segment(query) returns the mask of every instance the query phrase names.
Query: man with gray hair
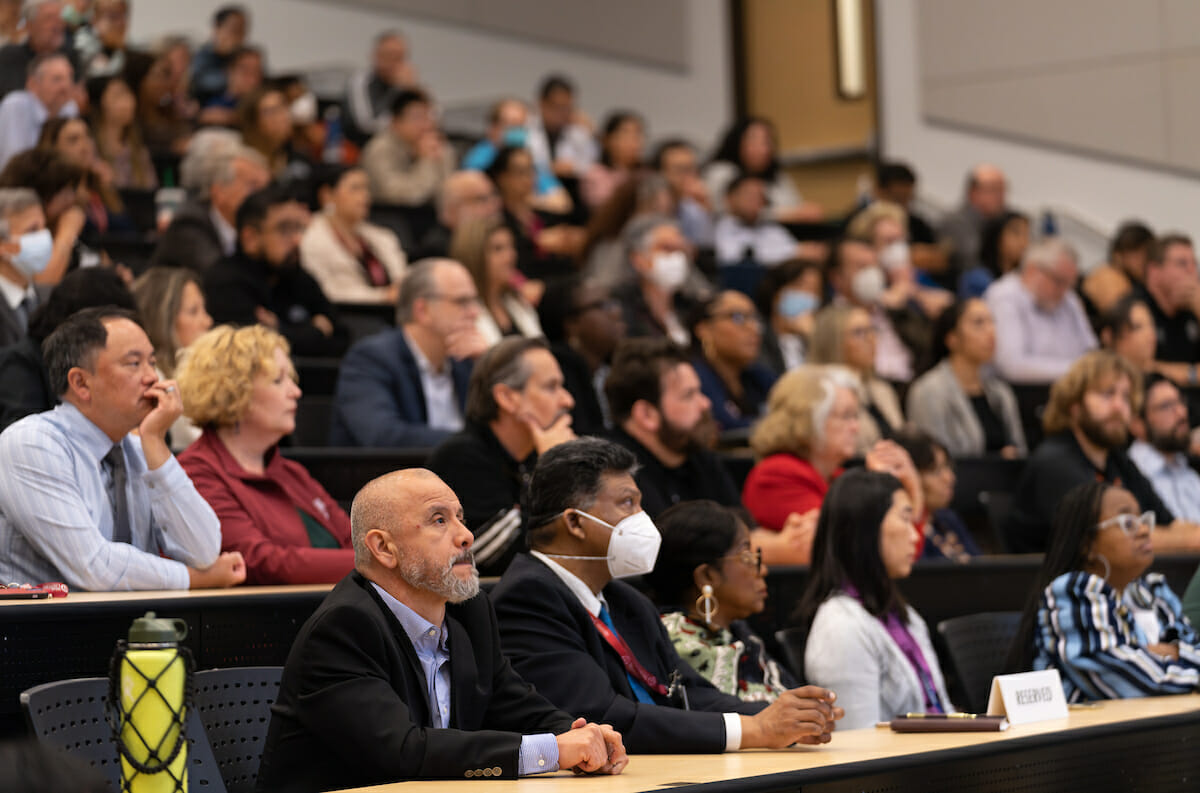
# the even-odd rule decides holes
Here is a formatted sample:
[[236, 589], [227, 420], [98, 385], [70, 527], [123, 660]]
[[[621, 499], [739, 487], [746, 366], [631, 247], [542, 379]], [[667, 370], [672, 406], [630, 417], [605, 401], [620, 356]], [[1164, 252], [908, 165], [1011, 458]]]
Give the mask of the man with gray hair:
[[[708, 290], [712, 287], [695, 268], [689, 257], [690, 245], [675, 220], [659, 215], [652, 215], [631, 220], [623, 235], [629, 265], [636, 279], [613, 290], [624, 309], [628, 336], [668, 337], [677, 344], [687, 347], [691, 339], [684, 320], [694, 301], [688, 293]], [[597, 274], [601, 280], [605, 280], [604, 274]]]
[[487, 349], [487, 342], [475, 326], [481, 309], [474, 281], [464, 266], [450, 259], [425, 259], [409, 268], [401, 285], [396, 314], [398, 327], [360, 340], [345, 354], [338, 375], [330, 443], [337, 446], [432, 447], [463, 426], [463, 410], [473, 361]]
[[30, 64], [38, 57], [58, 52], [70, 59], [72, 69], [78, 74], [78, 65], [72, 48], [67, 39], [62, 0], [24, 0], [21, 13], [25, 34], [24, 41], [8, 44], [0, 49], [0, 98], [6, 97], [10, 93], [24, 88]]
[[520, 505], [523, 487], [540, 455], [563, 442], [574, 439], [571, 410], [575, 401], [565, 387], [563, 375], [545, 340], [515, 337], [501, 340], [478, 360], [470, 379], [466, 407], [466, 426], [436, 448], [428, 466], [461, 495], [467, 523], [476, 537], [476, 555], [485, 575], [500, 575], [521, 546], [524, 534]]
[[25, 89], [11, 92], [0, 103], [0, 168], [4, 167], [13, 156], [36, 145], [42, 126], [48, 119], [56, 117], [74, 117], [78, 115], [78, 107], [73, 97], [75, 90], [73, 66], [65, 54], [54, 52], [36, 57], [29, 67]]
[[571, 768], [579, 773], [619, 774], [628, 762], [620, 735], [608, 726], [590, 724], [555, 708], [516, 674], [501, 653], [495, 614], [487, 596], [480, 593], [472, 539], [455, 492], [434, 474], [421, 468], [397, 471], [369, 482], [355, 497], [350, 513], [357, 568], [338, 584], [301, 629], [288, 656], [265, 744], [257, 782], [259, 791], [312, 791], [422, 779], [514, 778]]
[[191, 196], [178, 210], [161, 236], [151, 259], [151, 266], [187, 267], [203, 274], [219, 261], [234, 254], [237, 246], [236, 212], [247, 196], [267, 185], [270, 179], [266, 161], [260, 153], [242, 144], [239, 136], [223, 131], [201, 131], [193, 140], [181, 164], [182, 183]]
[[0, 348], [19, 342], [27, 333], [29, 320], [34, 310], [46, 300], [52, 287], [46, 285], [35, 285], [32, 279], [48, 265], [53, 244], [52, 236], [46, 225], [43, 209], [36, 193], [28, 188], [0, 188], [0, 299]]
[[1006, 274], [991, 284], [984, 294], [984, 299], [993, 315], [997, 331], [994, 363], [1000, 376], [1011, 383], [1032, 384], [1049, 384], [1065, 373], [1078, 357], [1097, 346], [1097, 341], [1075, 289], [1079, 274], [1076, 253], [1070, 245], [1058, 238], [1047, 238], [1029, 246], [1019, 269]]

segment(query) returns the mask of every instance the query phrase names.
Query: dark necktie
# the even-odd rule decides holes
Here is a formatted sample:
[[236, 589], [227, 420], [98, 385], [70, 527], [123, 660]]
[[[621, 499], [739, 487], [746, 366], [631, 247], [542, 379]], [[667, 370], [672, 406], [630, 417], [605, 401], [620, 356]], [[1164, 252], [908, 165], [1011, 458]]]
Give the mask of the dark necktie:
[[30, 296], [26, 295], [15, 310], [16, 317], [22, 333], [27, 332], [29, 319], [36, 307], [34, 301]]
[[127, 474], [123, 450], [120, 444], [115, 444], [103, 460], [110, 474], [107, 485], [108, 494], [113, 513], [113, 524], [112, 541], [117, 542], [132, 543], [126, 491]]

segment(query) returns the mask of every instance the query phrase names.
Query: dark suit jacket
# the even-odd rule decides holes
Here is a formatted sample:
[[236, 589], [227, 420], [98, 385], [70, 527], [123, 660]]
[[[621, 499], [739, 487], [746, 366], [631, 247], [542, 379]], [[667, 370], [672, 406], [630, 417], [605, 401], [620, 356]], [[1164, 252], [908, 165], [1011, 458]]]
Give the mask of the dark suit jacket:
[[207, 202], [189, 201], [180, 207], [163, 233], [151, 257], [150, 266], [187, 267], [201, 274], [223, 259], [225, 255], [221, 247], [220, 238], [209, 214], [211, 207]]
[[410, 779], [467, 778], [484, 768], [501, 770], [490, 778], [516, 778], [521, 734], [560, 733], [569, 729], [572, 717], [552, 706], [517, 675], [500, 652], [495, 615], [485, 595], [446, 608], [452, 686], [450, 727], [433, 729], [423, 669], [403, 628], [363, 575], [353, 572], [339, 583], [301, 629], [289, 654], [266, 740], [257, 783], [259, 791], [313, 791], [372, 785]]
[[611, 724], [622, 736], [629, 753], [696, 753], [723, 752], [727, 743], [722, 712], [753, 714], [765, 708], [765, 703], [746, 703], [720, 692], [678, 656], [653, 604], [628, 584], [614, 580], [602, 590], [613, 622], [639, 662], [665, 685], [674, 669], [679, 671], [687, 689], [691, 711], [681, 710], [654, 694], [656, 705], [637, 702], [618, 654], [602, 638], [582, 604], [553, 571], [531, 555], [517, 555], [492, 593], [504, 651], [516, 671], [556, 705], [595, 722]]
[[0, 349], [0, 431], [20, 418], [52, 408], [58, 400], [51, 394], [40, 346], [32, 337], [26, 336], [14, 345]]
[[[17, 312], [9, 306], [6, 300], [0, 299], [0, 347], [6, 347], [16, 343], [25, 337], [28, 328], [22, 328], [18, 319]], [[33, 309], [45, 303], [53, 287], [35, 284], [36, 302]], [[33, 314], [32, 308], [28, 316]]]
[[[343, 359], [339, 371], [335, 395], [335, 409], [329, 443], [334, 446], [434, 447], [450, 436], [450, 432], [427, 426], [427, 409], [417, 362], [407, 344], [401, 327], [364, 338], [352, 346]], [[473, 365], [472, 361], [452, 361], [452, 375], [460, 410], [465, 407], [468, 383]]]

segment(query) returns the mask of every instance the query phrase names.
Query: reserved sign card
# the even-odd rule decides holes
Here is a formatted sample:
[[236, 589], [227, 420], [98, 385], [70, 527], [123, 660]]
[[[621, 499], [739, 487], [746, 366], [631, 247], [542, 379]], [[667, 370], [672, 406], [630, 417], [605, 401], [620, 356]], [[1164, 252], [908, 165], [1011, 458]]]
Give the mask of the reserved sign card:
[[1009, 722], [1014, 725], [1068, 717], [1068, 709], [1059, 673], [1055, 668], [1039, 671], [998, 676], [993, 679], [987, 710], [988, 715], [1006, 716]]

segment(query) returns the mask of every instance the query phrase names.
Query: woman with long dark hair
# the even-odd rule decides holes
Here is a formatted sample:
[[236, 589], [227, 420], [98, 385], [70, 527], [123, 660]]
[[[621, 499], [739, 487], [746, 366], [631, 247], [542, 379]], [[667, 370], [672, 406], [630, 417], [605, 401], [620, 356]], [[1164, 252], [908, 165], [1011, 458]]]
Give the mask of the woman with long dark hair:
[[766, 183], [770, 218], [782, 223], [821, 219], [823, 212], [818, 205], [804, 202], [791, 179], [784, 171], [779, 161], [777, 136], [774, 124], [764, 117], [750, 116], [736, 121], [726, 132], [719, 145], [703, 172], [703, 177], [715, 212], [724, 211], [726, 191], [733, 179], [742, 174], [762, 179]]
[[809, 628], [804, 658], [807, 681], [839, 691], [839, 703], [845, 708], [844, 728], [867, 727], [909, 712], [943, 713], [952, 711], [939, 663], [923, 619], [905, 601], [895, 582], [910, 574], [918, 540], [912, 502], [900, 481], [892, 475], [857, 468], [836, 478], [822, 506], [815, 535], [809, 581], [792, 622]]
[[1105, 482], [1089, 482], [1071, 489], [1058, 504], [1051, 541], [1007, 663], [1010, 672], [1058, 668], [1068, 702], [1189, 693], [1200, 687], [1200, 636], [1183, 615], [1181, 604], [1161, 574], [1146, 572], [1153, 561], [1154, 512], [1142, 512], [1131, 492]]

